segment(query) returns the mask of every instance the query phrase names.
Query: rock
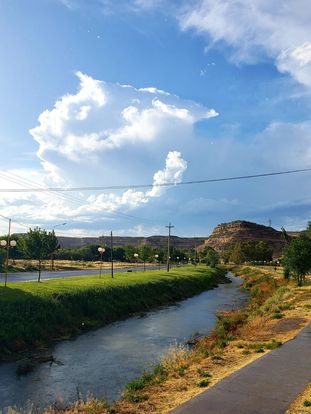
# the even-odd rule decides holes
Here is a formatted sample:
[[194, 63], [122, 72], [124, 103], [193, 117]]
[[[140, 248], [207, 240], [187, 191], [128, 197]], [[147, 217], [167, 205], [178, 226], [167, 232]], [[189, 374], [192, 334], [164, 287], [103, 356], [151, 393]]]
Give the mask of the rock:
[[246, 221], [239, 220], [218, 225], [214, 230], [211, 236], [206, 239], [204, 245], [209, 245], [219, 252], [221, 252], [227, 249], [236, 242], [240, 242], [250, 240], [266, 241], [273, 250], [273, 257], [278, 259], [282, 254], [282, 250], [284, 246], [284, 242], [281, 231], [278, 231], [271, 227], [266, 226]]

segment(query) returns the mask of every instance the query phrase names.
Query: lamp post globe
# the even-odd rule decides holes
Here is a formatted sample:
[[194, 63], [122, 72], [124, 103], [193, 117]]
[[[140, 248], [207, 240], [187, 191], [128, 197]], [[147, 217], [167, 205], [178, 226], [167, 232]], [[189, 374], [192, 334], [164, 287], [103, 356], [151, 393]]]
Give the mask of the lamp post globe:
[[5, 288], [7, 285], [8, 274], [9, 258], [9, 249], [15, 247], [16, 247], [17, 243], [15, 240], [10, 240], [10, 231], [9, 233], [8, 240], [0, 240], [0, 247], [6, 248], [6, 261], [5, 280]]
[[158, 262], [159, 269], [160, 267], [160, 261], [158, 260], [159, 256], [160, 255], [156, 254], [154, 255], [155, 259], [155, 262]]
[[139, 254], [138, 253], [134, 253], [133, 255], [135, 259], [136, 263], [136, 267], [138, 267], [138, 260]]

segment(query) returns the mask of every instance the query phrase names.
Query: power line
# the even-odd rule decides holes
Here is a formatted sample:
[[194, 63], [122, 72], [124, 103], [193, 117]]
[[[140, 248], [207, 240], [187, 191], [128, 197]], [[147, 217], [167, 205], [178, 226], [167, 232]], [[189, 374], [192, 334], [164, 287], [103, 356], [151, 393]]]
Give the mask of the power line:
[[127, 185], [105, 186], [97, 186], [75, 187], [57, 187], [35, 188], [6, 189], [0, 189], [0, 192], [63, 192], [86, 191], [116, 190], [122, 190], [134, 188], [144, 188], [161, 187], [178, 186], [200, 184], [229, 181], [249, 179], [290, 174], [306, 172], [311, 172], [311, 167], [306, 169], [300, 169], [266, 173], [248, 175], [207, 179], [186, 181], [178, 182], [170, 182], [154, 184], [139, 184]]
[[[19, 185], [25, 185], [30, 191], [34, 190], [35, 191], [41, 190], [48, 195], [57, 197], [65, 201], [68, 201], [74, 204], [78, 207], [82, 207], [85, 200], [81, 197], [77, 197], [72, 195], [62, 194], [58, 194], [52, 191], [46, 189], [37, 183], [31, 180], [22, 177], [14, 173], [7, 171], [0, 171], [0, 176], [9, 181]], [[119, 216], [123, 217], [137, 221], [142, 221], [159, 224], [159, 222], [151, 219], [143, 218], [128, 214], [118, 211], [119, 212], [113, 211], [106, 211], [106, 214], [111, 214], [118, 217]], [[30, 186], [34, 185], [35, 187]]]

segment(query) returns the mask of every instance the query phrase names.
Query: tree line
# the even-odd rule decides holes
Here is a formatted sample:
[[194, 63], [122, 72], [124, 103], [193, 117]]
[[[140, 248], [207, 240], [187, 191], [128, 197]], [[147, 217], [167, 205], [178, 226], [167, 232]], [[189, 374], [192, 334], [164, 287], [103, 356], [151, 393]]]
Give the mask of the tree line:
[[[95, 244], [76, 248], [60, 248], [59, 243], [54, 231], [49, 232], [37, 227], [22, 235], [11, 235], [17, 242], [17, 247], [10, 250], [10, 258], [15, 259], [33, 259], [38, 261], [38, 282], [41, 278], [42, 260], [51, 259], [53, 270], [53, 260], [95, 261], [101, 259], [98, 250], [99, 244]], [[170, 260], [174, 262], [191, 263], [203, 263], [214, 268], [219, 262], [241, 264], [248, 262], [254, 262], [263, 263], [272, 261], [273, 251], [266, 241], [248, 240], [235, 243], [222, 253], [218, 253], [212, 246], [205, 245], [199, 249], [194, 248], [180, 249], [170, 246]], [[311, 270], [311, 222], [309, 222], [306, 232], [295, 238], [291, 238], [282, 228], [285, 245], [281, 262], [283, 266], [285, 278], [295, 277], [297, 282], [300, 287]], [[167, 260], [167, 248], [156, 248], [146, 244], [138, 247], [131, 245], [113, 248], [113, 260], [123, 262], [155, 262], [162, 263]], [[111, 250], [109, 246], [100, 246], [106, 248], [101, 258], [105, 261], [111, 260]], [[0, 267], [4, 267], [5, 251], [1, 248], [0, 253]]]

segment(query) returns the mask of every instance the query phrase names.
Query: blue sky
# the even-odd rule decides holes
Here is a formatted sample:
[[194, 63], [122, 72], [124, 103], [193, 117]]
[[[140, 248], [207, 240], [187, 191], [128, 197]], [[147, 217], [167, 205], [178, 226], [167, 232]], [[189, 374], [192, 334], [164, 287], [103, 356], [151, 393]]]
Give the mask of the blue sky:
[[[0, 122], [0, 188], [13, 188], [37, 186], [63, 187], [125, 185], [221, 177], [311, 167], [310, 99], [311, 77], [311, 6], [307, 0], [238, 0], [195, 0], [191, 1], [145, 0], [112, 1], [108, 0], [2, 0], [0, 7], [0, 89], [1, 93]], [[208, 235], [217, 224], [237, 219], [245, 219], [267, 224], [270, 217], [275, 228], [303, 229], [310, 218], [310, 173], [235, 182], [146, 190], [134, 189], [119, 191], [66, 193], [56, 196], [50, 193], [1, 193], [1, 215], [12, 217], [15, 231], [36, 225], [49, 229], [62, 222], [68, 222], [58, 234], [79, 235], [100, 235], [114, 229], [116, 234], [139, 235], [163, 234], [168, 221], [174, 222], [176, 235]], [[4, 232], [7, 224], [2, 220], [0, 227]]]

